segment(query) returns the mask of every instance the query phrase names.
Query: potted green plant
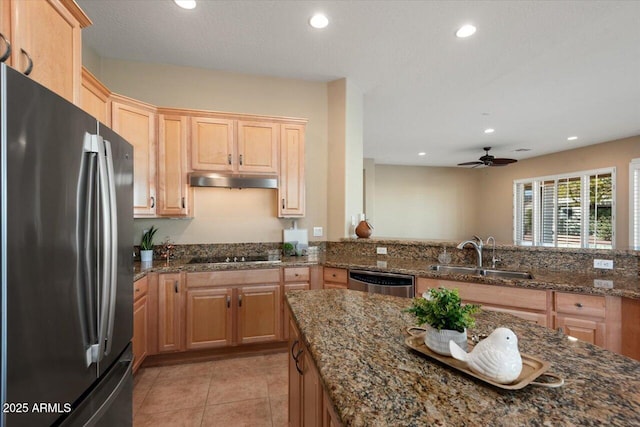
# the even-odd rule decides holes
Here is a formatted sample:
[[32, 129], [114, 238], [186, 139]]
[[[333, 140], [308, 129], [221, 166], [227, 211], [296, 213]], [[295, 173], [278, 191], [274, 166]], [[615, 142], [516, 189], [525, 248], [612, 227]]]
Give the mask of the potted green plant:
[[152, 262], [153, 258], [153, 238], [156, 233], [159, 230], [153, 226], [144, 232], [140, 244], [140, 254], [141, 262], [146, 263]]
[[432, 288], [421, 297], [413, 298], [411, 307], [405, 310], [415, 315], [419, 325], [425, 325], [425, 345], [434, 352], [442, 355], [451, 356], [449, 349], [449, 341], [452, 340], [462, 348], [467, 350], [467, 329], [476, 325], [473, 315], [479, 311], [480, 306], [473, 304], [463, 305], [457, 289]]

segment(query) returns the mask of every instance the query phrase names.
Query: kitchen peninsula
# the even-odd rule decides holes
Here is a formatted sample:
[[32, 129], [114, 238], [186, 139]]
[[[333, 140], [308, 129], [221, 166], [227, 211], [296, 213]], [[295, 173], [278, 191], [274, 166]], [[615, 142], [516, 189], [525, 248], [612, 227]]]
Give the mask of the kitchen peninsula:
[[[288, 292], [287, 299], [292, 324], [299, 334], [299, 347], [308, 353], [305, 357], [316, 369], [324, 397], [319, 405], [324, 416], [330, 416], [332, 423], [353, 426], [468, 425], [605, 425], [625, 426], [640, 424], [640, 363], [633, 360], [582, 342], [569, 340], [565, 335], [501, 313], [483, 311], [477, 317], [477, 325], [470, 334], [488, 334], [497, 326], [509, 326], [519, 338], [520, 351], [550, 362], [550, 371], [566, 379], [561, 388], [547, 388], [531, 385], [516, 391], [503, 390], [483, 383], [414, 352], [405, 346], [406, 328], [415, 324], [413, 317], [402, 311], [410, 304], [407, 299], [343, 290]], [[311, 367], [305, 364], [301, 370], [307, 376]], [[294, 406], [290, 415], [296, 416], [294, 395]]]

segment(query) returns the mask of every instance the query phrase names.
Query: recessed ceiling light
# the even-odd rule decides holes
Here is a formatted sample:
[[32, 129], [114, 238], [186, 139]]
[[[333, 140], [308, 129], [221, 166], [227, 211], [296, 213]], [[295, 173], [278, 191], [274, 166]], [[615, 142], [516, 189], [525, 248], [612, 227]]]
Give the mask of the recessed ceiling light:
[[174, 0], [175, 4], [184, 9], [194, 9], [196, 6], [196, 0]]
[[426, 154], [426, 152], [419, 152], [418, 155], [421, 156], [425, 156]]
[[328, 26], [329, 21], [327, 17], [323, 14], [321, 13], [317, 13], [312, 16], [309, 20], [309, 24], [314, 28], [318, 29], [322, 29]]
[[468, 24], [463, 26], [456, 31], [456, 36], [460, 38], [464, 38], [468, 37], [472, 35], [476, 32], [476, 27], [472, 25]]
[[567, 138], [567, 140], [572, 141], [576, 140], [579, 138], [576, 136], [571, 136]]
[[494, 133], [495, 131], [496, 130], [492, 128], [488, 128], [484, 130], [484, 133], [487, 134]]

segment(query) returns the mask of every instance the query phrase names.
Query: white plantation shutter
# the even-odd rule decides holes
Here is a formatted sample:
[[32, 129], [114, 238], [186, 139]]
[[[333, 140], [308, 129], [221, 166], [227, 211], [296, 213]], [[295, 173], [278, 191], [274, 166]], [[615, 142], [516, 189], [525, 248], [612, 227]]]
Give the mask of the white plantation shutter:
[[630, 182], [629, 189], [630, 193], [629, 197], [630, 205], [629, 225], [630, 231], [630, 245], [632, 249], [640, 250], [640, 159], [633, 159], [630, 164]]
[[[533, 245], [563, 247], [613, 248], [615, 217], [615, 167], [603, 170], [581, 172], [570, 174], [514, 181], [514, 244], [519, 245]], [[635, 184], [636, 204], [635, 213], [637, 218], [635, 232], [637, 245], [640, 246], [640, 158], [636, 164]]]

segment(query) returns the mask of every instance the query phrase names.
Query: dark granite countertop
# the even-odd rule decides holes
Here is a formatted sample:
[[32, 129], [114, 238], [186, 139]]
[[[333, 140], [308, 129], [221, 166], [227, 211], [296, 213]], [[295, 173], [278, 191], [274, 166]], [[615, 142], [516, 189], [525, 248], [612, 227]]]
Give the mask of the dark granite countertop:
[[305, 257], [284, 257], [280, 263], [194, 264], [187, 264], [188, 260], [154, 261], [152, 268], [141, 268], [140, 262], [134, 264], [134, 281], [151, 272], [165, 273], [178, 272], [220, 271], [236, 269], [250, 269], [307, 266], [320, 264], [329, 267], [401, 273], [430, 278], [537, 289], [549, 289], [560, 291], [588, 294], [618, 296], [640, 299], [640, 280], [636, 277], [632, 277], [609, 274], [594, 274], [580, 273], [568, 271], [530, 270], [533, 275], [534, 279], [509, 279], [471, 275], [452, 274], [434, 271], [429, 269], [430, 263], [425, 260], [408, 260], [393, 258], [349, 257], [351, 256], [336, 256], [320, 257], [319, 261], [310, 261]]
[[623, 296], [640, 299], [640, 279], [636, 276], [632, 277], [609, 274], [592, 274], [569, 271], [534, 270], [526, 270], [533, 275], [533, 279], [510, 279], [464, 274], [454, 274], [435, 271], [428, 268], [433, 264], [425, 260], [406, 260], [393, 258], [356, 257], [342, 256], [323, 259], [322, 265], [330, 267], [401, 273], [427, 278], [450, 280], [487, 284], [537, 289], [549, 289], [561, 291], [600, 295]]
[[483, 311], [477, 315], [477, 326], [470, 333], [489, 333], [498, 326], [510, 327], [519, 338], [520, 351], [550, 362], [550, 371], [566, 379], [564, 386], [554, 389], [530, 385], [520, 390], [508, 391], [489, 385], [412, 351], [405, 346], [406, 328], [415, 324], [413, 317], [402, 310], [410, 305], [408, 299], [344, 290], [324, 290], [320, 291], [292, 291], [287, 293], [287, 301], [304, 340], [319, 371], [322, 382], [344, 425], [349, 426], [418, 426], [427, 425], [470, 426], [481, 425], [502, 426], [525, 425], [604, 425], [621, 426], [640, 425], [640, 363], [631, 359], [583, 342], [570, 341], [562, 334], [503, 313]]

